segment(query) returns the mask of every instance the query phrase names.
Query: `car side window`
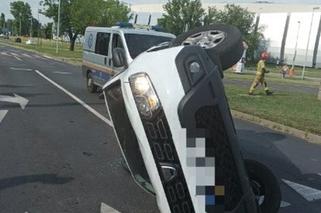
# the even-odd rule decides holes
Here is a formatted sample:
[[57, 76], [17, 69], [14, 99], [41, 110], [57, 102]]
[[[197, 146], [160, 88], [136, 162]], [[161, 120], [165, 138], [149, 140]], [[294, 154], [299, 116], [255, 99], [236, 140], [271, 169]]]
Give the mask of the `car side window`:
[[117, 48], [124, 48], [122, 40], [120, 35], [118, 34], [113, 34], [112, 47], [112, 49]]
[[97, 33], [97, 36], [95, 49], [95, 53], [98, 54], [106, 56], [108, 56], [109, 45], [110, 39], [110, 33]]

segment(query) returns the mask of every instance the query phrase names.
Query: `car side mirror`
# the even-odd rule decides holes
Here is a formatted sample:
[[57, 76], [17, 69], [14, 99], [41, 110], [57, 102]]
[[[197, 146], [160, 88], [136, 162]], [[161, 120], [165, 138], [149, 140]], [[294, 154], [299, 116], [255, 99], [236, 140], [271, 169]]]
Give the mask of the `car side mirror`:
[[128, 63], [126, 59], [126, 55], [124, 49], [122, 48], [115, 48], [115, 50], [114, 48], [112, 52], [113, 54], [112, 60], [113, 62], [113, 66], [117, 68], [123, 67], [128, 68]]

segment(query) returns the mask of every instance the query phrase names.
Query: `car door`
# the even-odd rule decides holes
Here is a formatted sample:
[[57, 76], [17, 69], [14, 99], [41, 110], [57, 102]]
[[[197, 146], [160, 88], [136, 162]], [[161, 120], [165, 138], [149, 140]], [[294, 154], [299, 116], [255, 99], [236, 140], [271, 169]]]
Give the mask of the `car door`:
[[112, 74], [111, 63], [111, 52], [110, 48], [111, 38], [111, 33], [109, 32], [98, 32], [97, 34], [95, 50], [97, 62], [97, 68], [93, 74], [93, 78], [96, 83], [100, 85], [104, 85], [110, 78]]
[[[120, 48], [125, 49], [124, 44], [124, 42], [121, 36], [118, 32], [113, 32], [112, 39], [111, 52], [111, 56], [113, 52], [113, 49], [118, 48]], [[124, 71], [125, 68], [124, 67], [120, 67], [118, 68], [113, 66], [113, 64], [111, 60], [111, 64], [112, 66], [113, 72], [118, 73]]]

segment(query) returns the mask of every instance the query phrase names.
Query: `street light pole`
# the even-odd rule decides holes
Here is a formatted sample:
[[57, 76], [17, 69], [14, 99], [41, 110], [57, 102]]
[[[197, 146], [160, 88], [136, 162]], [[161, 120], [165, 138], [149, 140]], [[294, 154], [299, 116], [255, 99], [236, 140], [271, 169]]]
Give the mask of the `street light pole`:
[[299, 35], [300, 31], [300, 27], [301, 23], [302, 22], [298, 21], [298, 28], [296, 40], [295, 46], [295, 50], [293, 58], [291, 70], [292, 69], [293, 71], [294, 67], [297, 54], [297, 48]]
[[56, 38], [57, 36], [56, 40], [57, 38], [56, 43], [56, 54], [58, 54], [59, 49], [59, 45], [58, 41], [59, 42], [60, 26], [60, 12], [61, 0], [59, 0], [58, 7], [58, 18], [57, 29], [57, 33]]
[[20, 22], [19, 27], [19, 36], [21, 36], [21, 21], [22, 15], [23, 14], [19, 13], [20, 18], [19, 21]]
[[314, 11], [320, 9], [320, 7], [314, 7], [312, 13], [311, 21], [310, 26], [308, 37], [307, 48], [306, 46], [305, 60], [303, 66], [303, 68], [301, 77], [302, 81], [304, 78], [306, 67], [308, 52], [310, 42], [310, 38], [312, 29], [314, 14]]

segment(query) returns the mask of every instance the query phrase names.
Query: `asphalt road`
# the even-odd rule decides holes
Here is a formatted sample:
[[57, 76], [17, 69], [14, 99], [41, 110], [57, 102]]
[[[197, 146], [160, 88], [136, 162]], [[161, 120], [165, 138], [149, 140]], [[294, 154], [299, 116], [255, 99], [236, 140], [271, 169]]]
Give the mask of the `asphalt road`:
[[[102, 117], [96, 117], [97, 113], [107, 118], [107, 114], [103, 100], [99, 100], [96, 94], [90, 94], [86, 91], [80, 67], [59, 62], [28, 52], [7, 47], [0, 46], [0, 213], [55, 213], [59, 212], [91, 213], [100, 212], [101, 203], [105, 203], [121, 212], [139, 213], [148, 212], [158, 212], [155, 199], [137, 186], [120, 164], [121, 155], [112, 129]], [[282, 187], [283, 205], [279, 213], [321, 213], [321, 145], [309, 144], [302, 140], [286, 135], [246, 122], [236, 120], [237, 129], [245, 157], [255, 159], [269, 166], [277, 176]], [[12, 97], [9, 101], [4, 101], [4, 97]], [[75, 97], [80, 99], [83, 105], [76, 101]], [[60, 89], [52, 81], [60, 85]], [[85, 108], [85, 104], [92, 112]]]

